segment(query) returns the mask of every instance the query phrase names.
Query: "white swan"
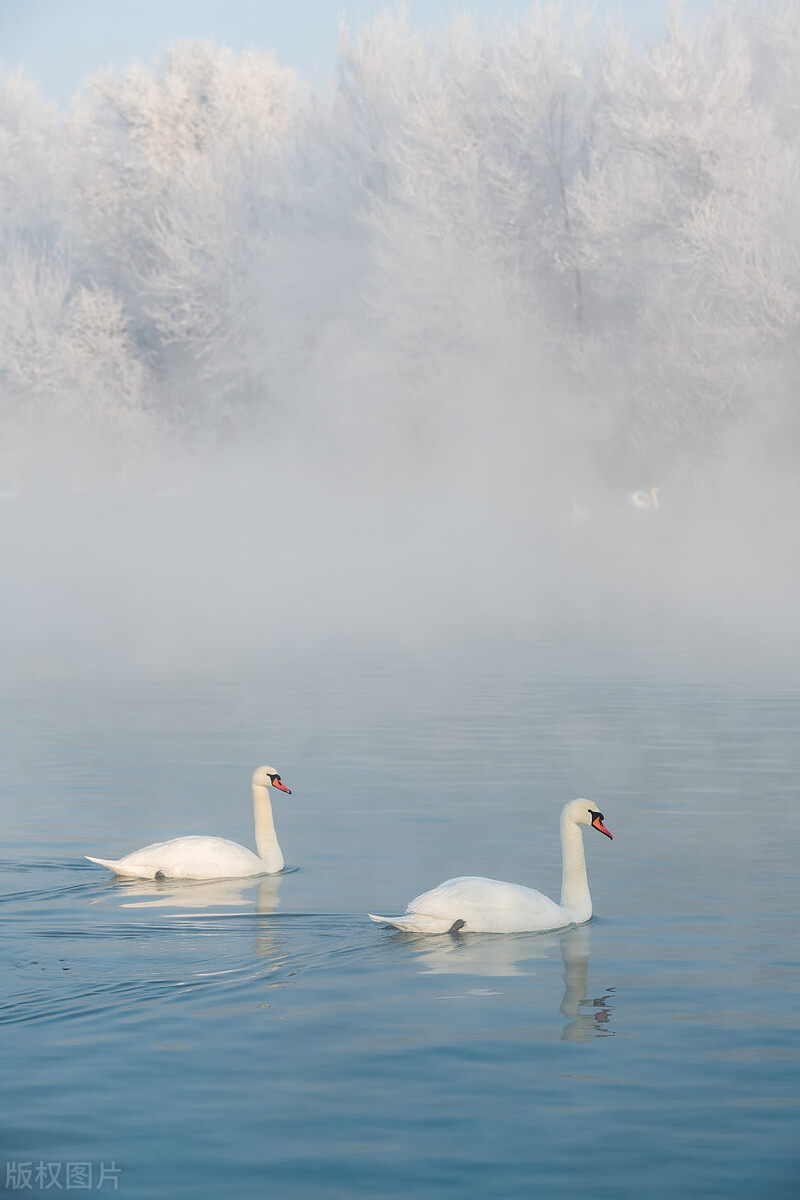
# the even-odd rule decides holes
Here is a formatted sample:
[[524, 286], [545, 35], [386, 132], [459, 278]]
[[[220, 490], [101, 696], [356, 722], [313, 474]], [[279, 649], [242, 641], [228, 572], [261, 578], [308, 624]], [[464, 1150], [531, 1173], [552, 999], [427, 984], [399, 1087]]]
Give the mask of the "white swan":
[[628, 501], [633, 507], [644, 510], [653, 510], [659, 508], [658, 494], [660, 489], [659, 487], [655, 487], [647, 491], [641, 490], [630, 493], [628, 497]]
[[86, 855], [90, 861], [107, 867], [119, 875], [143, 878], [209, 879], [238, 878], [274, 873], [283, 870], [284, 860], [275, 831], [269, 794], [270, 786], [291, 795], [274, 768], [261, 765], [252, 777], [257, 855], [245, 847], [229, 840], [211, 836], [186, 836], [147, 846], [118, 860], [107, 860]]
[[397, 917], [383, 917], [369, 914], [372, 920], [387, 923], [405, 931], [434, 934], [460, 931], [500, 933], [546, 931], [588, 921], [592, 914], [592, 905], [588, 887], [581, 826], [590, 825], [611, 839], [612, 835], [603, 824], [603, 816], [595, 804], [584, 799], [577, 799], [564, 805], [561, 816], [562, 868], [561, 904], [557, 904], [538, 891], [523, 886], [480, 877], [459, 877], [448, 880], [411, 901], [404, 915]]

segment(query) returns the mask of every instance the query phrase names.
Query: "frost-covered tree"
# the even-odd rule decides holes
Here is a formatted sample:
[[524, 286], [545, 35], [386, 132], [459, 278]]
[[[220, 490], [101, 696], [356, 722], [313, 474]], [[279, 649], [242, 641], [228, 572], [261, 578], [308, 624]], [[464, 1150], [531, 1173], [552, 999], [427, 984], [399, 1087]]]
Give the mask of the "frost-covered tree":
[[143, 391], [144, 372], [134, 346], [120, 298], [97, 286], [75, 287], [68, 262], [44, 251], [34, 251], [19, 241], [7, 247], [0, 273], [0, 375], [6, 422], [12, 420], [17, 431], [25, 434], [91, 431], [114, 435], [120, 443], [141, 444], [152, 431], [152, 419], [145, 413]]
[[4, 82], [0, 91], [0, 420], [5, 447], [45, 431], [54, 435], [67, 429], [113, 431], [122, 441], [141, 442], [151, 424], [143, 409], [143, 367], [119, 298], [95, 283], [79, 283], [72, 236], [72, 197], [65, 185], [68, 178], [68, 146], [57, 113], [19, 73]]
[[403, 16], [385, 14], [355, 40], [343, 39], [342, 68], [335, 110], [338, 131], [361, 166], [361, 217], [371, 249], [372, 271], [367, 295], [394, 389], [402, 388], [396, 400], [417, 429], [440, 421], [442, 406], [464, 413], [464, 379], [502, 363], [504, 382], [529, 398], [536, 364], [562, 355], [562, 343], [580, 334], [582, 315], [581, 277], [573, 243], [568, 186], [583, 157], [591, 126], [587, 25], [584, 18], [567, 25], [560, 5], [551, 5], [516, 25], [482, 30], [467, 17], [459, 17], [435, 41], [411, 30]]
[[5, 242], [19, 235], [41, 240], [53, 234], [53, 226], [59, 221], [59, 189], [63, 181], [62, 143], [59, 134], [58, 113], [54, 106], [45, 102], [36, 87], [19, 72], [0, 81], [0, 234]]
[[3, 430], [62, 424], [120, 430], [126, 444], [170, 436], [196, 446], [225, 419], [323, 440], [335, 430], [374, 443], [457, 445], [466, 423], [546, 453], [556, 437], [589, 455], [614, 484], [708, 459], [766, 409], [775, 437], [795, 446], [800, 249], [796, 204], [800, 170], [800, 2], [720, 6], [699, 25], [672, 13], [662, 38], [643, 50], [558, 4], [536, 8], [518, 22], [484, 28], [462, 15], [436, 34], [416, 32], [403, 17], [386, 12], [356, 36], [343, 35], [339, 76], [332, 90], [308, 88], [265, 53], [238, 54], [206, 44], [182, 44], [156, 64], [91, 78], [68, 114], [58, 114], [18, 75], [0, 89], [0, 399]]
[[[301, 87], [294, 72], [276, 66], [272, 55], [248, 52], [240, 56], [204, 43], [187, 43], [176, 48], [151, 71], [138, 64], [118, 77], [107, 71], [89, 81], [86, 97], [76, 106], [71, 123], [80, 232], [94, 276], [119, 290], [133, 319], [142, 355], [155, 364], [161, 399], [172, 420], [191, 428], [214, 418], [207, 409], [220, 392], [248, 392], [243, 376], [251, 362], [246, 303], [254, 261], [261, 261], [276, 201], [269, 165], [280, 154], [283, 141], [296, 118]], [[269, 343], [270, 331], [260, 329], [260, 344]]]
[[582, 23], [564, 34], [561, 8], [553, 6], [531, 15], [522, 25], [481, 32], [469, 18], [457, 18], [438, 42], [427, 43], [399, 17], [385, 16], [352, 44], [343, 44], [344, 73], [337, 103], [364, 160], [365, 215], [374, 237], [380, 301], [400, 330], [408, 321], [409, 351], [449, 337], [456, 345], [493, 341], [521, 313], [520, 326], [534, 336], [546, 336], [555, 304], [572, 329], [581, 312], [580, 280], [574, 269], [567, 188], [584, 151], [587, 118], [584, 73], [587, 50]]
[[773, 114], [757, 84], [752, 38], [748, 36], [740, 13], [719, 9], [695, 30], [673, 11], [663, 39], [640, 58], [618, 41], [606, 43], [598, 57], [605, 79], [588, 166], [572, 187], [581, 258], [594, 298], [596, 340], [587, 352], [586, 369], [614, 389], [614, 421], [651, 456], [672, 444], [672, 458], [693, 454], [718, 438], [752, 399], [750, 372], [776, 338], [776, 324], [789, 316], [797, 283], [786, 286], [792, 267], [777, 270], [781, 240], [790, 247], [797, 239], [786, 203], [786, 184], [793, 176], [795, 151], [781, 142]]

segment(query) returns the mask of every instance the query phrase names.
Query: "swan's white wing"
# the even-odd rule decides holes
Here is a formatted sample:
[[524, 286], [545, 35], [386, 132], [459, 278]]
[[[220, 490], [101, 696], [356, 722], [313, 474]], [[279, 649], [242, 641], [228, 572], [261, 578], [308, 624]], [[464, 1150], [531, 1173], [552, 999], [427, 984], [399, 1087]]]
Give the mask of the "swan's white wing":
[[410, 903], [404, 920], [421, 915], [443, 922], [449, 922], [448, 929], [457, 921], [463, 921], [462, 932], [527, 932], [560, 928], [570, 923], [570, 917], [560, 906], [538, 891], [523, 886], [480, 877], [456, 877], [417, 897]]
[[187, 836], [160, 843], [149, 845], [118, 860], [96, 860], [121, 875], [144, 878], [154, 878], [159, 875], [169, 878], [197, 879], [232, 878], [265, 874], [265, 863], [246, 847], [225, 839], [207, 836]]

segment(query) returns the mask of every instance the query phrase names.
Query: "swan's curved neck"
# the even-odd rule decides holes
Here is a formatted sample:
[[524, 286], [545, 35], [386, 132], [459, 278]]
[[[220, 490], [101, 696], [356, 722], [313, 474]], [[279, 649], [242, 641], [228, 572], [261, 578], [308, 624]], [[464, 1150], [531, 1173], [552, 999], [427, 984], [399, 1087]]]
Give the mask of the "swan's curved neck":
[[255, 831], [255, 837], [258, 855], [264, 861], [267, 872], [277, 872], [283, 869], [284, 860], [275, 831], [269, 794], [269, 787], [253, 784]]
[[579, 923], [588, 920], [592, 914], [592, 905], [588, 887], [582, 833], [580, 826], [572, 820], [562, 818], [561, 827], [562, 853], [562, 879], [561, 906], [569, 911], [573, 922]]

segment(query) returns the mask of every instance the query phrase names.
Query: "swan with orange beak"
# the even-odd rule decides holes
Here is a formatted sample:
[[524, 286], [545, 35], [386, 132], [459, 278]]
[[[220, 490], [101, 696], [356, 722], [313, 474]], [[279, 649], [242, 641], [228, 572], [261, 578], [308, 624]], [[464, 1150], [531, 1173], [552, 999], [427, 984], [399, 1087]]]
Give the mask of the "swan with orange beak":
[[369, 914], [372, 920], [386, 923], [404, 931], [429, 934], [480, 932], [499, 933], [549, 931], [588, 921], [592, 915], [592, 904], [589, 892], [581, 826], [590, 826], [611, 839], [614, 835], [605, 827], [603, 814], [592, 801], [577, 799], [566, 804], [561, 812], [562, 874], [561, 902], [557, 904], [539, 891], [524, 886], [481, 877], [456, 877], [413, 899], [402, 917], [383, 917]]
[[226, 839], [210, 836], [186, 836], [147, 846], [118, 860], [109, 860], [86, 856], [91, 861], [107, 867], [118, 875], [152, 879], [185, 879], [200, 880], [249, 877], [280, 872], [284, 866], [284, 859], [275, 831], [269, 792], [271, 788], [290, 795], [290, 790], [281, 780], [280, 774], [273, 767], [263, 766], [257, 769], [252, 778], [257, 855], [244, 846]]

